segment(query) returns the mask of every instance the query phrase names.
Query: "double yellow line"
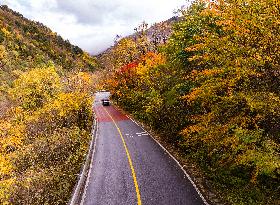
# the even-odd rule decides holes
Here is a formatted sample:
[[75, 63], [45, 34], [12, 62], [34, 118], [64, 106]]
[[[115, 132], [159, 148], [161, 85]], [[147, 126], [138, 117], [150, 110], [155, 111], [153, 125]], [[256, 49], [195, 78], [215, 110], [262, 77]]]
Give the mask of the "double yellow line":
[[123, 145], [125, 149], [129, 164], [131, 170], [134, 183], [137, 197], [137, 204], [140, 205], [142, 204], [141, 199], [140, 191], [139, 189], [137, 180], [135, 170], [133, 166], [132, 160], [131, 159], [130, 154], [125, 141], [121, 131], [117, 124], [113, 118], [105, 108], [103, 108], [112, 120], [112, 121], [117, 129], [121, 138], [121, 139], [123, 143]]

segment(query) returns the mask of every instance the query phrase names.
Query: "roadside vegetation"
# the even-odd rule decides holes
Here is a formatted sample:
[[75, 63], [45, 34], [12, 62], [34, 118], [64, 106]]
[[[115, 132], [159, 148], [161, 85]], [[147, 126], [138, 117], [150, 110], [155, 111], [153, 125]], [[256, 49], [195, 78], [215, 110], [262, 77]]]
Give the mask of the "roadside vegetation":
[[93, 89], [93, 75], [87, 71], [93, 71], [95, 64], [95, 60], [78, 48], [65, 41], [40, 23], [32, 22], [2, 5], [0, 11], [0, 130], [0, 204], [16, 204], [20, 205], [27, 204], [67, 204], [69, 200], [88, 149], [93, 118], [92, 113], [92, 97], [90, 93]]
[[183, 155], [200, 165], [207, 179], [211, 181], [227, 203], [239, 205], [246, 204], [279, 204], [280, 164], [279, 151], [280, 123], [280, 69], [279, 65], [280, 53], [280, 2], [275, 0], [219, 0], [215, 1], [197, 0], [176, 19], [177, 23], [172, 19], [173, 30], [170, 37], [170, 24], [164, 22], [155, 26], [152, 37], [147, 31], [145, 22], [135, 30], [136, 34], [127, 38], [117, 39], [114, 47], [109, 52], [99, 56], [100, 67], [104, 69], [92, 74], [97, 65], [96, 60], [76, 46], [72, 45], [38, 22], [33, 22], [4, 6], [0, 6], [0, 204], [66, 204], [69, 199], [88, 148], [92, 123], [92, 98], [90, 94], [95, 89], [97, 80], [105, 84], [105, 88], [110, 90], [113, 98], [119, 105], [159, 133], [166, 141], [179, 147]]
[[280, 5], [278, 1], [270, 0], [253, 1], [249, 0], [231, 1], [218, 0], [216, 1], [196, 1], [187, 9], [181, 11], [181, 19], [173, 27], [173, 32], [167, 43], [160, 47], [155, 48], [152, 41], [145, 37], [145, 29], [137, 33], [142, 37], [137, 40], [130, 38], [119, 40], [111, 51], [115, 59], [115, 63], [107, 77], [106, 85], [112, 93], [112, 97], [119, 105], [150, 126], [164, 137], [166, 141], [176, 144], [186, 156], [200, 165], [208, 179], [210, 179], [229, 204], [279, 204], [280, 165], [279, 150], [280, 124], [280, 69], [279, 65], [280, 53], [280, 23]]

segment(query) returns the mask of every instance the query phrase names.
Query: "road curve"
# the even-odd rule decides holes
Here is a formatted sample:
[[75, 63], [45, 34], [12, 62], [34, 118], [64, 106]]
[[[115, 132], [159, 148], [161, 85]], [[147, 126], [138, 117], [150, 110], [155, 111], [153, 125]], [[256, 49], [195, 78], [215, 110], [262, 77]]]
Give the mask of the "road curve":
[[152, 205], [200, 205], [205, 204], [191, 182], [173, 158], [152, 139], [147, 132], [113, 106], [102, 106], [100, 100], [110, 94], [105, 92], [103, 93], [97, 93], [95, 98], [94, 109], [97, 117], [98, 127], [95, 144], [95, 151], [92, 160], [81, 204], [86, 205]]

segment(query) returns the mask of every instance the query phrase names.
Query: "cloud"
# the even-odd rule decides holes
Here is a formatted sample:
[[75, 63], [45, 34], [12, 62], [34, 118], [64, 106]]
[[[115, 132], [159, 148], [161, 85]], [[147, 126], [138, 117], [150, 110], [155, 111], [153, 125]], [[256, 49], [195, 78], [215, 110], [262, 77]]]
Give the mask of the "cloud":
[[115, 0], [38, 0], [2, 0], [2, 4], [6, 4], [11, 8], [21, 13], [28, 18], [41, 22], [59, 34], [64, 38], [70, 40], [70, 42], [79, 46], [85, 50], [93, 54], [97, 54], [113, 44], [114, 37], [118, 34], [124, 36], [133, 33], [133, 29], [144, 20], [150, 24], [168, 19], [173, 16], [173, 11], [186, 3], [185, 0]]

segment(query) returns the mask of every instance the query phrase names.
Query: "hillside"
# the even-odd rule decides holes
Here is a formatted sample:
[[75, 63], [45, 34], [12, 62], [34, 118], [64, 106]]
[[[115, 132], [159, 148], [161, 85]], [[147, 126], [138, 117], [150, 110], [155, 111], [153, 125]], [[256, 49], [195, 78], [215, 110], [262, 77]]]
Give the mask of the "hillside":
[[[51, 63], [62, 68], [65, 71], [92, 71], [95, 69], [96, 65], [95, 59], [78, 47], [73, 45], [67, 40], [65, 40], [61, 37], [42, 24], [38, 22], [31, 21], [24, 17], [20, 14], [10, 9], [6, 6], [0, 6], [0, 83], [0, 92], [2, 92], [2, 99], [0, 96], [0, 105], [6, 104], [8, 103], [3, 101], [3, 95], [8, 86], [18, 75], [20, 73], [36, 67], [45, 65]], [[0, 111], [0, 115], [3, 114], [5, 106], [1, 106]]]
[[[226, 1], [222, 0], [214, 1], [203, 1], [197, 0], [188, 8], [182, 12], [182, 19], [173, 25], [172, 33], [166, 43], [158, 48], [149, 40], [151, 35], [147, 30], [141, 28], [137, 39], [125, 38], [119, 40], [106, 57], [111, 60], [105, 60], [108, 72], [103, 86], [110, 91], [115, 102], [124, 109], [157, 133], [164, 142], [179, 149], [179, 155], [186, 160], [198, 165], [203, 172], [203, 178], [209, 180], [205, 184], [209, 185], [206, 189], [212, 190], [215, 188], [226, 204], [274, 205], [279, 204], [280, 164], [279, 151], [280, 109], [279, 30], [279, 2], [267, 0], [253, 1]], [[185, 163], [186, 167], [191, 167], [189, 163]]]
[[[150, 26], [144, 22], [134, 29], [135, 32], [131, 35], [125, 37], [121, 37], [117, 36], [115, 40], [115, 44], [100, 54], [96, 56], [99, 66], [103, 70], [113, 70], [118, 67], [116, 59], [122, 59], [127, 63], [133, 59], [139, 59], [143, 53], [150, 51], [154, 51], [158, 49], [158, 48], [166, 43], [172, 32], [172, 28], [174, 23], [180, 21], [180, 17], [175, 16], [167, 20], [154, 24]], [[122, 57], [119, 55], [122, 51]]]
[[69, 43], [40, 23], [28, 20], [18, 13], [13, 11], [6, 6], [0, 6], [0, 13], [0, 188], [0, 204], [66, 204], [70, 198], [73, 189], [77, 180], [77, 176], [86, 154], [90, 136], [93, 118], [91, 109], [92, 103], [91, 93], [93, 84], [91, 71], [95, 69], [95, 59], [78, 47]]
[[[74, 69], [79, 70], [94, 70], [95, 66], [94, 61], [89, 55], [80, 48], [71, 44], [68, 40], [65, 40], [60, 36], [52, 31], [41, 23], [28, 20], [20, 14], [10, 9], [6, 6], [0, 6], [0, 23], [1, 27], [0, 36], [0, 43], [5, 46], [6, 50], [9, 54], [15, 54], [8, 57], [13, 57], [12, 59], [27, 61], [27, 65], [33, 61], [34, 63], [46, 62], [49, 60], [53, 61], [54, 63], [70, 70]], [[17, 70], [25, 66], [23, 65], [17, 65]]]

